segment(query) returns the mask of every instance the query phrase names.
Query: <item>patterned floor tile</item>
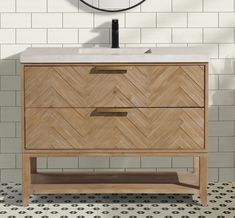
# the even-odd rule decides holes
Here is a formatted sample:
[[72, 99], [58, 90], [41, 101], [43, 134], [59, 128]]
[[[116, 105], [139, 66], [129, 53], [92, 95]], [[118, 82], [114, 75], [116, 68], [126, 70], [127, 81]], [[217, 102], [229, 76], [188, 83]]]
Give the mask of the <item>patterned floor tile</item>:
[[2, 183], [0, 187], [0, 218], [159, 218], [235, 218], [235, 183], [208, 183], [208, 207], [202, 207], [200, 203], [200, 198], [198, 195], [160, 194], [89, 194], [72, 195], [68, 194], [62, 195], [35, 195], [30, 197], [30, 202], [28, 207], [22, 207], [21, 196], [21, 184], [6, 183]]

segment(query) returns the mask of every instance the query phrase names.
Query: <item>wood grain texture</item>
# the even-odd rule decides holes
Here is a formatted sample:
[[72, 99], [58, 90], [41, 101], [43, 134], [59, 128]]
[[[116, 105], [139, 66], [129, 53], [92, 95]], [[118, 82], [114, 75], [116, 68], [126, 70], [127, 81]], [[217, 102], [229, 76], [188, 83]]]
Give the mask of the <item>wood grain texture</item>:
[[204, 107], [204, 68], [196, 65], [184, 65], [180, 66], [176, 65], [142, 65], [136, 66], [132, 65], [116, 66], [111, 67], [108, 65], [94, 71], [95, 67], [91, 65], [59, 66], [31, 66], [25, 67], [25, 101], [26, 107]]
[[24, 67], [24, 65], [21, 65], [20, 70], [21, 78], [20, 76], [21, 88], [21, 100], [20, 98], [21, 102], [21, 147], [23, 152], [25, 148], [25, 98], [24, 100], [25, 96], [25, 89], [24, 85], [25, 83], [24, 70], [25, 72]]
[[117, 109], [113, 112], [101, 111], [97, 112], [95, 108], [28, 108], [26, 111], [26, 148], [29, 149], [116, 149], [128, 149], [132, 150], [147, 149], [166, 149], [171, 150], [177, 149], [180, 153], [180, 150], [185, 150], [200, 149], [204, 148], [204, 109], [200, 108], [142, 108], [124, 109], [126, 108]]
[[[95, 64], [32, 64], [22, 65], [22, 134], [23, 156], [23, 206], [27, 205], [30, 194], [82, 193], [199, 193], [203, 205], [207, 205], [207, 192], [206, 188], [207, 180], [208, 108], [208, 63], [182, 63], [148, 64], [137, 63], [137, 64]], [[194, 156], [194, 173], [163, 173], [152, 175], [148, 175], [144, 173], [128, 175], [116, 173], [112, 175], [100, 174], [81, 174], [77, 175], [69, 174], [36, 173], [36, 158], [50, 156]]]
[[29, 155], [32, 157], [49, 157], [47, 156], [56, 157], [78, 157], [76, 156], [83, 157], [121, 157], [119, 156], [128, 157], [134, 157], [134, 156], [138, 157], [142, 156], [147, 157], [167, 157], [172, 156], [183, 157], [187, 157], [191, 156], [192, 157], [197, 156], [201, 154], [206, 153], [204, 149], [200, 149], [196, 150], [194, 149], [190, 150], [176, 149], [169, 150], [165, 149], [144, 149], [138, 150], [116, 149], [83, 149], [70, 149], [62, 150], [60, 149], [56, 150], [51, 149], [45, 150], [41, 149], [35, 150], [37, 149], [26, 149], [25, 148], [24, 153]]
[[199, 191], [200, 195], [201, 202], [203, 206], [207, 206], [207, 193], [208, 175], [208, 154], [201, 154], [199, 158], [199, 176], [200, 192]]
[[204, 68], [205, 68], [204, 87], [205, 85], [204, 91], [205, 89], [205, 96], [204, 100], [205, 108], [204, 106], [205, 110], [205, 114], [204, 118], [205, 128], [205, 151], [208, 151], [208, 91], [209, 93], [208, 85], [209, 81], [208, 80], [208, 64], [206, 64]]
[[28, 201], [31, 193], [31, 165], [30, 156], [26, 154], [25, 153], [22, 157], [22, 168], [23, 166], [22, 175], [22, 181], [23, 179], [22, 188], [22, 203], [24, 207], [28, 205]]
[[64, 189], [66, 188], [67, 193], [198, 193], [199, 189], [197, 176], [193, 174], [189, 173], [163, 172], [155, 173], [131, 173], [133, 172], [126, 173], [122, 173], [116, 172], [114, 173], [78, 173], [74, 174], [70, 173], [40, 173], [32, 175], [32, 193], [36, 194], [51, 193], [53, 194], [64, 193]]

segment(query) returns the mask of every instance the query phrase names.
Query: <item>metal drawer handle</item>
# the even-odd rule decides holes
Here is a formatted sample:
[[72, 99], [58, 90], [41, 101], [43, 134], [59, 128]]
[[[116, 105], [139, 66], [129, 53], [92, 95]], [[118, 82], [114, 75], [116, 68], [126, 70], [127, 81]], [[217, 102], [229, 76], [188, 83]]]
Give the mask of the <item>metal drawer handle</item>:
[[112, 66], [108, 67], [95, 67], [91, 69], [90, 74], [125, 74], [127, 73], [127, 69], [125, 69], [122, 67], [115, 67]]
[[97, 116], [114, 117], [126, 117], [128, 115], [128, 111], [127, 111], [128, 109], [112, 108], [96, 108], [95, 110], [91, 112], [91, 116]]

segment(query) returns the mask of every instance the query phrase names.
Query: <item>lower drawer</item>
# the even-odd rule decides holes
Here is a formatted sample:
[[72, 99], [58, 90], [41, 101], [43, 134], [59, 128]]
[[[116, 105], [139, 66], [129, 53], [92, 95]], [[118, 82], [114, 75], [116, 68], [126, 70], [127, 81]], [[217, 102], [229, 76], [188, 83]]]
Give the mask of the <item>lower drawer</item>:
[[115, 149], [113, 150], [124, 149], [134, 150], [143, 149], [163, 149], [170, 150], [179, 149], [183, 150], [204, 149], [204, 108], [121, 108], [117, 109], [111, 108], [28, 108], [25, 112], [25, 137], [26, 149]]

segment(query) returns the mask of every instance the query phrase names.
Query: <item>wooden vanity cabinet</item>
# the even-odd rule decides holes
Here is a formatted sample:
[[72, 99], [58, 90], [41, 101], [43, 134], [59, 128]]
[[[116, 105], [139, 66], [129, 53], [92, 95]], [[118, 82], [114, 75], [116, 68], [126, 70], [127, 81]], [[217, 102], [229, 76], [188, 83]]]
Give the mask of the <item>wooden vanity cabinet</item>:
[[[189, 193], [195, 194], [199, 193], [203, 205], [207, 205], [207, 81], [207, 63], [184, 63], [154, 64], [149, 64], [22, 64], [22, 127], [23, 161], [23, 206], [27, 205], [30, 194], [83, 193]], [[193, 172], [186, 173], [168, 172], [146, 173], [49, 173], [37, 172], [36, 157], [49, 157], [50, 156], [192, 156], [194, 161]]]

